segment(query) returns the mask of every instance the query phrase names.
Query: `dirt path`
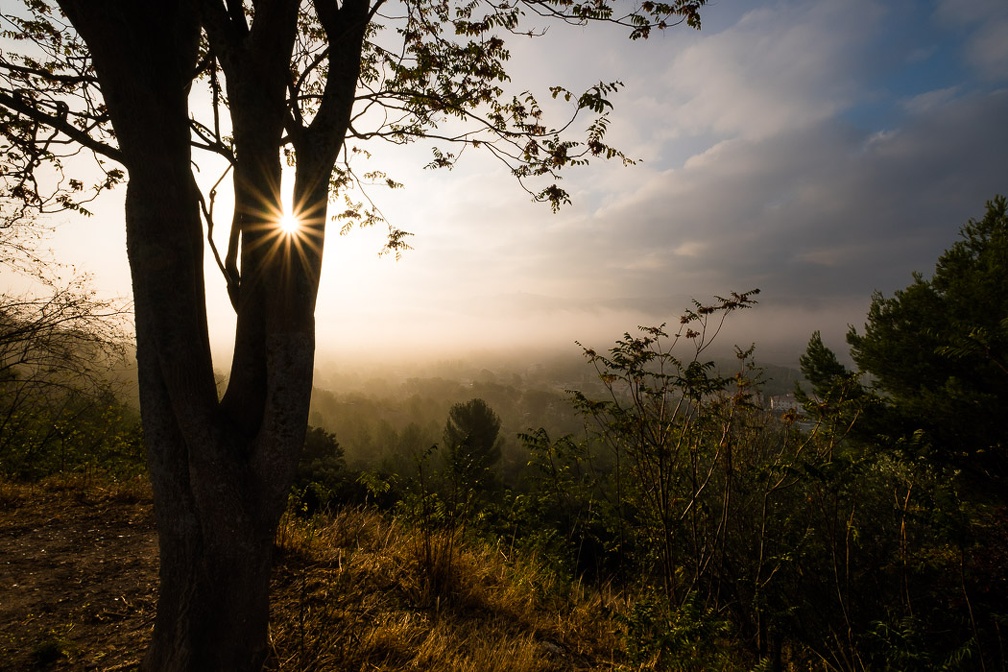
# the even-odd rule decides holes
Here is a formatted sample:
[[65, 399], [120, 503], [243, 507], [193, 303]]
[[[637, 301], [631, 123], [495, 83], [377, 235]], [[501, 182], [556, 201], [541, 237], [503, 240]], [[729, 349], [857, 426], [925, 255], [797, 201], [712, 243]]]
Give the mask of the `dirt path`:
[[47, 486], [22, 487], [0, 484], [0, 671], [29, 670], [129, 670], [137, 664], [152, 628], [156, 599], [157, 548], [151, 503], [143, 488], [136, 485], [113, 489]]

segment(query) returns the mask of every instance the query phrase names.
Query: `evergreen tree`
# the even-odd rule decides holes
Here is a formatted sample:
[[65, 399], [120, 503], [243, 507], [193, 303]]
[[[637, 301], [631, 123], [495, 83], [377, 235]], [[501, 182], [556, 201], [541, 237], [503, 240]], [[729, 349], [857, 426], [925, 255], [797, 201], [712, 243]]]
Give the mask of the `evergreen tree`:
[[918, 431], [939, 461], [963, 470], [977, 484], [988, 486], [992, 492], [1002, 491], [1008, 468], [1003, 416], [1008, 406], [1008, 200], [1000, 195], [987, 203], [985, 216], [979, 221], [971, 219], [962, 229], [960, 238], [939, 259], [931, 279], [916, 272], [912, 284], [888, 298], [879, 293], [874, 294], [863, 335], [852, 328], [847, 337], [853, 357], [861, 370], [874, 376], [876, 387], [890, 399], [904, 437]]
[[449, 470], [453, 478], [475, 489], [485, 489], [493, 485], [496, 480], [493, 469], [501, 457], [501, 447], [498, 438], [502, 421], [483, 399], [476, 398], [467, 402], [455, 404], [451, 409], [444, 431], [444, 446], [447, 452]]

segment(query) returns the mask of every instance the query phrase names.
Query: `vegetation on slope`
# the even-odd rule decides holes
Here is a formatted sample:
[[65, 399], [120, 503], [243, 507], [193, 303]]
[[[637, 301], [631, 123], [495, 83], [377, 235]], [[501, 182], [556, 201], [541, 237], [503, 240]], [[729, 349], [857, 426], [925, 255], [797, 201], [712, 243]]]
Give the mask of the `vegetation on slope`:
[[[705, 353], [725, 318], [754, 304], [753, 293], [735, 294], [686, 310], [675, 329], [660, 325], [628, 333], [607, 350], [583, 349], [598, 383], [573, 391], [551, 428], [544, 408], [539, 426], [514, 431], [536, 398], [560, 409], [556, 393], [527, 394], [510, 386], [411, 381], [414, 390], [445, 388], [464, 398], [408, 396], [395, 408], [408, 410], [379, 432], [345, 432], [385, 447], [369, 463], [346, 460], [341, 433], [311, 428], [275, 544], [270, 666], [277, 670], [902, 670], [1004, 670], [1008, 613], [1008, 510], [1003, 497], [1004, 428], [914, 411], [942, 405], [943, 394], [993, 419], [1002, 405], [998, 383], [1005, 371], [1005, 317], [996, 302], [973, 298], [947, 276], [978, 277], [985, 294], [1008, 295], [1001, 251], [1008, 225], [1003, 198], [990, 203], [983, 226], [970, 225], [931, 281], [916, 277], [911, 291], [876, 298], [863, 336], [850, 335], [861, 371], [849, 371], [814, 333], [800, 362], [806, 384], [794, 392], [800, 408], [769, 408], [752, 350], [738, 350], [735, 372], [719, 369]], [[36, 434], [5, 427], [0, 448], [5, 481], [0, 492], [0, 586], [0, 636], [12, 669], [130, 669], [150, 632], [156, 562], [148, 493], [122, 477], [142, 469], [137, 452], [107, 450], [120, 443], [73, 441], [35, 449], [39, 461], [23, 459]], [[964, 301], [960, 330], [943, 332], [916, 320], [922, 295], [945, 302], [951, 314]], [[125, 414], [113, 415], [96, 437], [131, 437]], [[881, 362], [910, 365], [918, 383], [910, 386], [891, 369], [869, 376]], [[932, 341], [923, 350], [889, 335], [913, 329]], [[38, 473], [83, 473], [73, 488]], [[562, 432], [576, 410], [583, 431]], [[414, 421], [439, 406], [442, 420]], [[983, 302], [994, 315], [971, 310]]]
[[[421, 567], [419, 535], [373, 509], [351, 508], [305, 520], [292, 511], [283, 520], [276, 544], [271, 633], [274, 650], [269, 669], [297, 672], [313, 670], [585, 670], [611, 666], [620, 660], [622, 645], [617, 615], [620, 602], [611, 591], [561, 583], [533, 557], [506, 556], [503, 549], [484, 544], [464, 544], [449, 585], [441, 595], [432, 594]], [[135, 670], [152, 628], [156, 588], [157, 555], [149, 489], [140, 481], [117, 483], [100, 478], [50, 479], [34, 485], [0, 484], [0, 549], [6, 562], [0, 567], [0, 646], [3, 650], [1, 670]]]

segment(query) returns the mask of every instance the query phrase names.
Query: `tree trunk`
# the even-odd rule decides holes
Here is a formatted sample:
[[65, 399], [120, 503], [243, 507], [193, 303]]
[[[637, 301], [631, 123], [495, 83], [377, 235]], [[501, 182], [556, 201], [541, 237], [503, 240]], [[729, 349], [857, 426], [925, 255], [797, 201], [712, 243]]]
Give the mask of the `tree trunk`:
[[[269, 578], [274, 535], [306, 429], [314, 354], [314, 290], [304, 293], [303, 270], [286, 266], [283, 254], [265, 255], [245, 240], [242, 246], [263, 263], [244, 264], [234, 378], [225, 405], [218, 402], [209, 347], [203, 273], [203, 245], [198, 196], [192, 174], [187, 97], [198, 54], [199, 14], [191, 2], [123, 3], [116, 0], [61, 0], [61, 7], [88, 45], [129, 175], [126, 208], [127, 242], [133, 282], [141, 410], [160, 544], [160, 593], [152, 642], [142, 665], [146, 671], [259, 671], [267, 655]], [[257, 177], [259, 188], [274, 188]]]
[[[249, 339], [263, 343], [256, 366], [267, 373], [263, 394], [256, 394], [252, 421], [228, 413], [217, 403], [205, 327], [200, 230], [192, 193], [171, 194], [164, 171], [131, 170], [127, 207], [130, 255], [134, 279], [141, 404], [160, 541], [160, 592], [153, 640], [144, 662], [145, 670], [259, 670], [267, 656], [269, 580], [274, 533], [285, 502], [286, 487], [306, 425], [313, 351], [303, 334]], [[186, 228], [193, 244], [167, 251]], [[191, 192], [192, 186], [179, 180], [177, 186]]]

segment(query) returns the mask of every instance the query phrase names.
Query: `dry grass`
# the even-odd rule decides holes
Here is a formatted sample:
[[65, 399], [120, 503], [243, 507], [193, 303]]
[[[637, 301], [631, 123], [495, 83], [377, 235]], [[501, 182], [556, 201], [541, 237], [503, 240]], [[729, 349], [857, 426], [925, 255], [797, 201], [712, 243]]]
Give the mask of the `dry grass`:
[[[287, 515], [279, 528], [272, 591], [271, 635], [274, 653], [268, 667], [277, 672], [412, 670], [431, 672], [557, 672], [617, 669], [621, 660], [621, 631], [611, 615], [618, 602], [613, 596], [560, 584], [543, 564], [532, 558], [508, 557], [491, 545], [462, 544], [438, 593], [424, 575], [421, 536], [374, 511], [353, 509], [307, 521]], [[147, 644], [153, 622], [156, 593], [157, 551], [149, 487], [143, 480], [119, 482], [77, 476], [33, 485], [0, 484], [0, 599], [0, 670], [133, 669]]]
[[13, 509], [24, 503], [42, 504], [59, 502], [68, 499], [82, 503], [97, 504], [114, 503], [127, 504], [148, 503], [152, 501], [151, 484], [146, 477], [140, 476], [124, 480], [114, 479], [103, 473], [97, 472], [54, 475], [35, 483], [12, 482], [5, 479], [0, 479], [0, 509]]
[[272, 637], [276, 656], [274, 669], [295, 672], [318, 670], [402, 670], [494, 672], [562, 671], [612, 669], [621, 643], [617, 624], [607, 616], [611, 596], [562, 587], [535, 558], [509, 559], [493, 547], [465, 545], [460, 550], [440, 594], [433, 594], [424, 576], [420, 541], [416, 531], [408, 530], [372, 511], [348, 510], [329, 517], [304, 521], [292, 516], [285, 517], [278, 533], [278, 558], [273, 587]]

